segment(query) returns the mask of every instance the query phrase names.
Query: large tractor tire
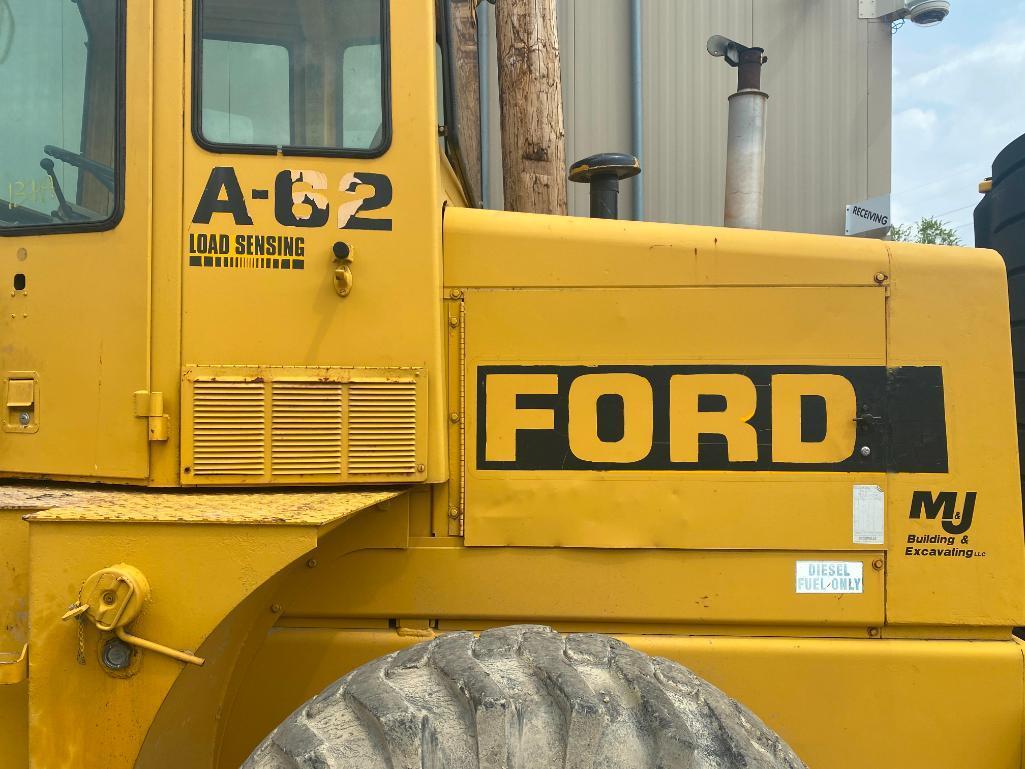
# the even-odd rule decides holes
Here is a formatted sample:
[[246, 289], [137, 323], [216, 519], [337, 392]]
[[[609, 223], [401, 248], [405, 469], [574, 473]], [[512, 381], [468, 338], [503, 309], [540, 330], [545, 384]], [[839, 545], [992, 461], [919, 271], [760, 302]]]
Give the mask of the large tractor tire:
[[476, 637], [468, 631], [446, 635], [371, 662], [339, 680], [297, 710], [257, 748], [242, 769], [691, 769], [804, 769], [791, 749], [750, 711], [680, 665], [662, 658], [651, 658], [614, 639], [597, 634], [562, 635], [540, 626], [517, 626], [487, 631]]

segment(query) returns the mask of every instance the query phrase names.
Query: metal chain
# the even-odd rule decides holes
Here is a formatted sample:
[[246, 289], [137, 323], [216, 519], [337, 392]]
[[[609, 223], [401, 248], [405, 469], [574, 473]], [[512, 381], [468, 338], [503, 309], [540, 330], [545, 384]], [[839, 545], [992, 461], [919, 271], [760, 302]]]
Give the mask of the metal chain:
[[80, 617], [75, 620], [78, 624], [78, 643], [77, 656], [76, 658], [79, 665], [84, 666], [86, 665], [85, 649], [85, 623], [83, 618]]
[[[85, 646], [85, 634], [84, 613], [75, 617], [77, 625], [77, 652], [76, 657], [78, 664], [84, 666], [86, 665]], [[68, 612], [71, 612], [81, 607], [81, 599], [68, 606]]]

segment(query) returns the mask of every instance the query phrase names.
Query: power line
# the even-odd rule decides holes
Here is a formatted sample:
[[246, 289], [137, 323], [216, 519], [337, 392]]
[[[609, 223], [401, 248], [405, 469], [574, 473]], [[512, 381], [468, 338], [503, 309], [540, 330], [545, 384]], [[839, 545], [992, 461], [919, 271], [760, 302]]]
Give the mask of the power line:
[[953, 173], [932, 181], [921, 184], [896, 192], [891, 193], [894, 197], [907, 194], [924, 188], [936, 185], [954, 178], [958, 178], [966, 175], [970, 173], [978, 173], [977, 169], [973, 168], [967, 168], [957, 172]]
[[973, 208], [979, 204], [976, 201], [967, 205], [954, 209], [937, 214], [934, 218], [938, 218], [969, 209], [969, 208]]

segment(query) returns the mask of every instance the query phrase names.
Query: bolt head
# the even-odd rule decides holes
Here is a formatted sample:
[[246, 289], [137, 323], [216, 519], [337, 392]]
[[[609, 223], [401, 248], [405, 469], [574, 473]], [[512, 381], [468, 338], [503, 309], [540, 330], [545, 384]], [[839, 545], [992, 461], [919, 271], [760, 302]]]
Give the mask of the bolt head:
[[282, 606], [279, 604], [272, 604], [270, 608], [271, 612], [277, 614], [281, 613], [282, 611]]
[[460, 416], [458, 413], [454, 412], [450, 414], [450, 421], [454, 424], [459, 422], [460, 420]]
[[859, 451], [860, 455], [864, 457], [869, 457], [871, 454], [871, 448], [867, 446], [862, 446]]
[[458, 508], [452, 507], [449, 511], [449, 517], [454, 520], [459, 518], [460, 513]]
[[876, 570], [882, 570], [884, 566], [884, 563], [882, 559], [875, 559], [872, 563], [872, 567]]
[[313, 558], [312, 558], [308, 560], [306, 564], [308, 568], [315, 568], [318, 564], [317, 560]]
[[110, 606], [114, 605], [116, 601], [116, 594], [112, 591], [105, 591], [102, 595], [102, 601], [105, 605]]
[[880, 284], [884, 283], [889, 278], [884, 272], [879, 272], [875, 274], [874, 278], [876, 283]]
[[424, 473], [426, 469], [424, 464], [417, 464], [416, 469], [417, 473]]
[[872, 627], [868, 629], [868, 636], [874, 638], [879, 637], [880, 633], [880, 629]]
[[458, 298], [462, 297], [462, 291], [458, 289], [453, 289], [450, 293], [450, 297], [454, 299], [458, 299]]
[[102, 664], [109, 670], [114, 671], [123, 671], [129, 668], [132, 662], [133, 654], [132, 648], [127, 644], [117, 638], [111, 638], [105, 644], [102, 650], [101, 657]]
[[31, 421], [31, 416], [29, 412], [21, 412], [19, 415], [19, 424], [24, 427], [29, 425]]

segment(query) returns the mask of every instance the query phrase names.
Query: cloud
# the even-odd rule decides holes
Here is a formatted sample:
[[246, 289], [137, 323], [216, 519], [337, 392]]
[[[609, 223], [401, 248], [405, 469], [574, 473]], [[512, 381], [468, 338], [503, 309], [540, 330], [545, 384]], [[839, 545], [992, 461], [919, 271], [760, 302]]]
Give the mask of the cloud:
[[923, 109], [919, 107], [911, 107], [894, 114], [893, 118], [894, 132], [906, 136], [910, 136], [917, 133], [920, 137], [931, 138], [938, 120], [936, 112], [930, 109]]
[[978, 201], [977, 182], [989, 175], [993, 158], [1007, 143], [1025, 132], [1025, 105], [1021, 84], [1025, 78], [1025, 24], [1019, 20], [1025, 15], [1025, 2], [1010, 4], [1019, 6], [1018, 20], [1008, 22], [995, 16], [975, 17], [972, 24], [956, 28], [957, 18], [953, 13], [947, 22], [949, 43], [942, 45], [925, 30], [899, 30], [894, 40], [893, 213], [896, 222], [912, 221], [925, 216], [945, 214], [942, 218], [959, 227], [959, 233], [966, 242], [972, 243], [971, 210]]
[[1010, 30], [1002, 30], [998, 33], [1001, 38], [1015, 37], [1018, 41], [989, 40], [978, 46], [927, 70], [916, 74], [904, 81], [898, 81], [895, 90], [899, 98], [926, 93], [932, 98], [947, 101], [951, 98], [953, 85], [955, 91], [960, 91], [975, 81], [975, 76], [988, 74], [992, 76], [1001, 71], [1020, 71], [1025, 63], [1025, 49], [1019, 41], [1025, 33], [1025, 24]]

